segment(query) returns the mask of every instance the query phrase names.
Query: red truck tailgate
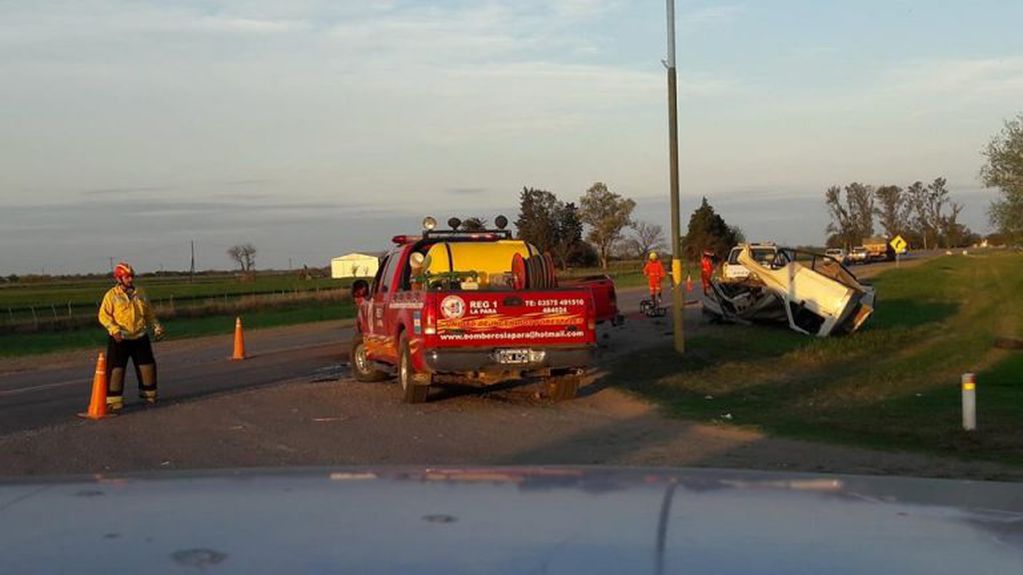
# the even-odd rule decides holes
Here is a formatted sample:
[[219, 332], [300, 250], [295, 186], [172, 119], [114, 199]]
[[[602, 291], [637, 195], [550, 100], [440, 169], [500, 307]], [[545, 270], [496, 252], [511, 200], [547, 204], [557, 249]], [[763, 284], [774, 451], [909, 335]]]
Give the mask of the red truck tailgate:
[[586, 345], [595, 343], [593, 297], [590, 290], [558, 289], [532, 291], [504, 292], [466, 291], [429, 293], [423, 313], [424, 331], [427, 345], [431, 347], [491, 347], [514, 346]]

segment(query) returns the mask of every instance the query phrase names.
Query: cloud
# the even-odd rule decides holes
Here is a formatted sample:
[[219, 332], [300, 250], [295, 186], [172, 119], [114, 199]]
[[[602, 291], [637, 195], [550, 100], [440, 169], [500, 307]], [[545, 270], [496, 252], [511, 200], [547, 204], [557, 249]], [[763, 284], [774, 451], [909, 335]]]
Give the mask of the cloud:
[[745, 5], [716, 5], [694, 10], [686, 11], [676, 17], [680, 28], [683, 33], [691, 33], [730, 22], [741, 16], [745, 11]]
[[301, 20], [242, 18], [213, 16], [197, 19], [194, 24], [196, 29], [222, 32], [259, 34], [276, 34], [307, 30], [311, 27], [311, 23]]
[[1004, 96], [1012, 94], [1023, 95], [1023, 56], [997, 58], [921, 60], [903, 63], [883, 73], [883, 85], [891, 92], [910, 94], [926, 99], [951, 96], [959, 98], [969, 98], [995, 96]]

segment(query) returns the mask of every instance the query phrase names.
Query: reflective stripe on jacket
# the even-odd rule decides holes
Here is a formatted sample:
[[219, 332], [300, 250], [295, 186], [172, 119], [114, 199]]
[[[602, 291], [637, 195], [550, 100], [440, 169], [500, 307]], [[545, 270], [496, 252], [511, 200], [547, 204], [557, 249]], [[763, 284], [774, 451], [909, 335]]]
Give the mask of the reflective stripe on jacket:
[[646, 263], [643, 269], [643, 274], [647, 277], [650, 282], [661, 282], [666, 274], [663, 266], [659, 260], [651, 260]]
[[99, 321], [111, 336], [119, 332], [127, 339], [137, 339], [146, 335], [146, 329], [150, 326], [157, 328], [159, 324], [155, 317], [152, 306], [142, 290], [138, 287], [129, 295], [122, 286], [118, 285], [110, 289], [105, 295], [101, 304], [98, 315]]

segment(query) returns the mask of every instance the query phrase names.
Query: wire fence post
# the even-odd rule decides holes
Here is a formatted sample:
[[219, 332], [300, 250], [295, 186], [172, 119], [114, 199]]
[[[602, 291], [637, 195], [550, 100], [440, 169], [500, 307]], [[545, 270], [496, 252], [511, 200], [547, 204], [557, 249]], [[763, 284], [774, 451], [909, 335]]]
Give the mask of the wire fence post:
[[35, 309], [34, 306], [30, 306], [31, 313], [32, 313], [34, 329], [38, 330], [38, 325], [39, 327], [37, 314]]

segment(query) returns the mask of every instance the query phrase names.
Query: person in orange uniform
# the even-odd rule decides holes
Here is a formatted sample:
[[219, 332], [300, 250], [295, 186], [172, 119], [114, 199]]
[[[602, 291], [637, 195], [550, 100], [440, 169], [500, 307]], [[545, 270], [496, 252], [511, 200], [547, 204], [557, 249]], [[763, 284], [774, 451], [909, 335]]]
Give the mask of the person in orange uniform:
[[703, 292], [706, 295], [710, 290], [711, 281], [714, 271], [716, 258], [714, 252], [710, 250], [705, 250], [702, 255], [701, 260], [701, 280]]
[[134, 285], [135, 272], [131, 266], [123, 262], [117, 265], [114, 271], [114, 277], [117, 283], [105, 294], [98, 313], [99, 322], [108, 331], [107, 368], [108, 386], [107, 399], [108, 409], [116, 410], [123, 407], [123, 390], [127, 363], [130, 358], [136, 370], [140, 396], [148, 405], [155, 405], [157, 398], [157, 380], [156, 363], [147, 329], [152, 326], [155, 340], [161, 340], [165, 331], [156, 318], [151, 304], [143, 291]]
[[651, 300], [654, 301], [655, 305], [659, 305], [661, 298], [661, 285], [666, 275], [663, 265], [659, 260], [656, 252], [650, 252], [648, 259], [643, 269], [643, 274], [647, 277]]

